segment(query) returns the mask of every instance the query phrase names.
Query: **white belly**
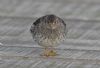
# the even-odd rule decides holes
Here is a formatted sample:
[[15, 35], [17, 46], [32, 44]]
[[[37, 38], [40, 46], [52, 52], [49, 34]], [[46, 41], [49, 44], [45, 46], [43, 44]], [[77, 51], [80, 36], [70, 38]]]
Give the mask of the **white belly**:
[[[53, 47], [58, 46], [60, 42], [64, 39], [64, 37], [60, 35], [59, 37], [51, 38], [40, 37], [42, 38], [40, 39], [41, 38], [36, 38], [36, 42], [41, 46], [48, 47]], [[39, 36], [38, 35], [38, 37], [39, 37]]]

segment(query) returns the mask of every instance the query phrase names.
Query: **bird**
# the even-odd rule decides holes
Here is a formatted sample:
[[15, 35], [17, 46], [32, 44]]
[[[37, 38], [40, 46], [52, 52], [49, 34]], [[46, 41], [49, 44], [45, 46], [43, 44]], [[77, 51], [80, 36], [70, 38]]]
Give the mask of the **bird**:
[[44, 48], [44, 52], [40, 55], [48, 57], [51, 56], [56, 56], [57, 54], [56, 50], [55, 52], [55, 47], [57, 47], [60, 43], [66, 39], [66, 35], [68, 31], [66, 28], [66, 23], [63, 21], [64, 20], [59, 17], [53, 14], [49, 14], [49, 15], [42, 16], [38, 18], [35, 22], [33, 22], [32, 26], [31, 24], [30, 33], [31, 33], [33, 38], [36, 43]]

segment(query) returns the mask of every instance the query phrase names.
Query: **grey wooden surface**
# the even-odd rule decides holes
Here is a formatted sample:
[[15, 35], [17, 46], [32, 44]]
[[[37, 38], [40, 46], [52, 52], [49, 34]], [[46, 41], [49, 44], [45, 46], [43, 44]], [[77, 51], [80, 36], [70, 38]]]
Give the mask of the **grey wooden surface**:
[[[100, 1], [98, 0], [0, 0], [0, 68], [100, 68]], [[30, 27], [33, 22], [39, 17], [47, 14], [55, 14], [62, 18], [63, 18], [66, 23], [69, 30], [66, 41], [62, 43], [57, 47], [55, 48], [59, 55], [54, 57], [47, 58], [43, 57], [40, 56], [40, 54], [43, 50], [43, 48], [39, 46], [33, 41], [30, 33], [29, 32]]]

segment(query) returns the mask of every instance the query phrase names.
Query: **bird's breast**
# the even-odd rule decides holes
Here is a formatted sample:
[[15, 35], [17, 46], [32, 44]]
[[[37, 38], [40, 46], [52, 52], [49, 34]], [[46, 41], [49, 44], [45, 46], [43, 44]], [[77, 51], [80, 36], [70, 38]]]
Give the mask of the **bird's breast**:
[[51, 31], [52, 32], [48, 31], [50, 32], [44, 32], [43, 34], [43, 32], [38, 35], [37, 33], [38, 37], [37, 35], [38, 39], [37, 37], [36, 39], [39, 44], [39, 45], [44, 46], [55, 46], [59, 44], [62, 40], [64, 37], [62, 36], [64, 35], [56, 31], [55, 32]]

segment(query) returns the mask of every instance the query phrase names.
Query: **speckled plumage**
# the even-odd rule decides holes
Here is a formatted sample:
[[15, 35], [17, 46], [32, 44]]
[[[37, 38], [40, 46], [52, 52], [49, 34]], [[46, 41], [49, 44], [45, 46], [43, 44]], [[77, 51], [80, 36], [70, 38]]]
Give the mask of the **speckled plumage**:
[[54, 15], [48, 15], [41, 17], [35, 21], [32, 25], [30, 30], [34, 40], [41, 46], [48, 47], [54, 47], [58, 45], [59, 43], [65, 39], [67, 31], [66, 29], [66, 25], [64, 21], [60, 18]]

